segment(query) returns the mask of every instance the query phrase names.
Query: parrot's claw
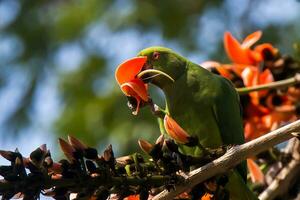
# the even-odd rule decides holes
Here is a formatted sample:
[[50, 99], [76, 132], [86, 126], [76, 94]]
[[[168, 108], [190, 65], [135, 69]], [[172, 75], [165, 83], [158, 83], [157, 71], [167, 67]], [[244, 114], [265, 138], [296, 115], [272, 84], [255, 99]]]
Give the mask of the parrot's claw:
[[227, 147], [223, 146], [220, 147], [215, 149], [206, 149], [212, 157], [213, 158], [217, 158], [225, 154], [227, 150]]
[[192, 147], [197, 147], [195, 146], [199, 147], [199, 148], [203, 153], [204, 156], [208, 156], [212, 158], [213, 158], [214, 154], [213, 153], [215, 152], [211, 152], [211, 150], [207, 148], [204, 147], [200, 142], [198, 138], [199, 137], [194, 136], [190, 136], [189, 138], [189, 142], [184, 145], [186, 145]]

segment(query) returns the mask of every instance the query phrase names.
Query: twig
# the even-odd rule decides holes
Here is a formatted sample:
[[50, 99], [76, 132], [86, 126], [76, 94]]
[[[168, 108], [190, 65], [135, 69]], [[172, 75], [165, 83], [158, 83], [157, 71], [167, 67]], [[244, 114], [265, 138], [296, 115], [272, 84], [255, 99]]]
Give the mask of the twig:
[[285, 88], [300, 83], [300, 74], [296, 74], [294, 77], [283, 80], [273, 82], [266, 84], [258, 85], [250, 87], [236, 88], [236, 89], [240, 95], [244, 95], [249, 93], [252, 92], [256, 91], [272, 89]]
[[299, 120], [278, 129], [262, 136], [256, 139], [246, 143], [242, 145], [235, 146], [232, 148], [225, 154], [219, 158], [197, 169], [192, 171], [188, 174], [188, 178], [185, 178], [183, 182], [177, 185], [175, 190], [168, 192], [166, 189], [154, 197], [153, 200], [159, 200], [163, 199], [167, 200], [172, 199], [183, 192], [196, 185], [218, 174], [224, 173], [235, 166], [242, 161], [249, 157], [256, 155], [265, 150], [275, 145], [285, 141], [295, 136], [291, 133], [295, 132], [300, 133], [300, 120]]
[[259, 196], [259, 200], [271, 200], [283, 195], [284, 194], [286, 194], [295, 181], [296, 180], [297, 180], [300, 175], [300, 155], [299, 157], [300, 149], [300, 144], [299, 140], [295, 139], [293, 140], [295, 140], [294, 144], [292, 148], [293, 152], [293, 158], [288, 165], [284, 167], [274, 179], [273, 182], [269, 185], [267, 189], [262, 192]]

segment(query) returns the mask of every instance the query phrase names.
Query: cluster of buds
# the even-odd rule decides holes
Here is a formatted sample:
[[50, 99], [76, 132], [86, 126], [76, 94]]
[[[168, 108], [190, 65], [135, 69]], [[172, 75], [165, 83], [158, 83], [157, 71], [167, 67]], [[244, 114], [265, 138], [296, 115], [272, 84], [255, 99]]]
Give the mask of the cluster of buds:
[[[71, 195], [74, 199], [86, 199], [97, 200], [110, 198], [115, 199], [148, 199], [164, 189], [172, 189], [176, 183], [180, 182], [182, 177], [178, 175], [178, 171], [190, 171], [190, 168], [200, 166], [209, 162], [225, 153], [224, 149], [216, 151], [208, 157], [201, 158], [184, 155], [178, 151], [178, 147], [174, 141], [169, 139], [165, 140], [163, 136], [159, 137], [154, 145], [144, 140], [138, 141], [140, 147], [147, 155], [148, 159], [145, 159], [140, 153], [135, 153], [131, 155], [115, 158], [111, 144], [106, 148], [101, 156], [96, 149], [89, 147], [74, 137], [68, 136], [68, 141], [59, 138], [60, 146], [66, 158], [56, 162], [52, 160], [50, 152], [45, 145], [42, 145], [31, 153], [29, 157], [24, 157], [17, 151], [0, 151], [1, 156], [10, 161], [10, 165], [4, 166], [0, 166], [0, 174], [3, 178], [0, 183], [0, 194], [4, 200], [13, 198], [34, 199], [39, 199], [40, 194], [62, 200], [69, 200]], [[210, 181], [197, 186], [197, 189], [201, 189], [202, 193], [190, 191], [190, 194], [184, 197], [189, 199], [191, 195], [209, 195], [214, 193], [213, 185], [217, 183], [215, 178]]]
[[[138, 142], [141, 149], [147, 154], [151, 157], [157, 168], [161, 170], [160, 174], [168, 174], [175, 178], [176, 173], [180, 171], [188, 172], [197, 167], [203, 166], [204, 165], [219, 157], [225, 153], [228, 147], [221, 147], [217, 149], [205, 149], [210, 152], [200, 157], [196, 157], [180, 153], [178, 146], [173, 139], [165, 139], [162, 135], [156, 140], [155, 144], [151, 144], [151, 143], [145, 140], [141, 139]], [[182, 199], [211, 199], [211, 197], [218, 199], [227, 199], [228, 195], [228, 191], [224, 188], [228, 181], [226, 174], [222, 174], [222, 175], [211, 178], [211, 179], [199, 184], [190, 190], [183, 193], [177, 198]], [[167, 189], [171, 189], [172, 184], [169, 184]], [[176, 181], [176, 178], [171, 180]]]
[[[224, 47], [228, 57], [232, 63], [227, 64], [223, 64], [213, 61], [206, 61], [200, 65], [232, 81], [240, 94], [240, 98], [243, 111], [243, 117], [245, 136], [246, 141], [252, 140], [281, 126], [296, 120], [299, 118], [300, 110], [299, 104], [300, 96], [300, 90], [299, 86], [300, 78], [299, 74], [300, 70], [300, 63], [288, 56], [281, 55], [278, 49], [268, 42], [251, 47], [262, 37], [262, 31], [256, 31], [246, 37], [242, 43], [241, 43], [228, 32], [224, 33]], [[248, 159], [248, 167], [250, 170], [251, 180], [256, 183], [265, 184], [265, 179], [264, 175], [257, 164], [258, 159]]]

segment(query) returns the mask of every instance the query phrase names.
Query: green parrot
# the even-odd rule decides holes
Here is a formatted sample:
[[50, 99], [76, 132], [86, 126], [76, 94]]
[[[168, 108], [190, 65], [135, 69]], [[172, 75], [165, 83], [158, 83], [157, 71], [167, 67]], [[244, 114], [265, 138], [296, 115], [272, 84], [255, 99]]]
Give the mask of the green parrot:
[[[138, 57], [145, 57], [145, 62], [139, 74], [146, 80], [160, 88], [164, 92], [166, 103], [166, 111], [189, 135], [197, 137], [201, 145], [206, 148], [214, 149], [224, 145], [244, 144], [244, 138], [239, 97], [233, 85], [230, 81], [203, 68], [171, 50], [163, 47], [151, 47], [138, 52]], [[230, 200], [248, 200], [257, 199], [247, 186], [246, 181], [247, 169], [244, 161], [228, 174], [229, 180], [225, 187], [229, 192]], [[189, 146], [178, 142], [178, 146], [183, 154], [195, 156], [200, 156], [204, 153], [199, 146]]]

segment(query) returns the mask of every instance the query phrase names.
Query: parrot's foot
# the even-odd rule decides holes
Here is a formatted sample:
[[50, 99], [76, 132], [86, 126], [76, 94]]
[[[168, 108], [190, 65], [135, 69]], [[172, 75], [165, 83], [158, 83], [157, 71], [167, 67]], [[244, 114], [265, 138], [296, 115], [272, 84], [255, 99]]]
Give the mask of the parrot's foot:
[[197, 146], [202, 152], [204, 157], [209, 157], [207, 158], [213, 159], [217, 158], [225, 154], [228, 148], [227, 146], [222, 146], [218, 148], [214, 149], [207, 148], [202, 145], [199, 140], [196, 136], [190, 136], [189, 138], [189, 142], [184, 145], [186, 145], [190, 147], [195, 147]]
[[209, 153], [210, 156], [215, 159], [216, 158], [218, 158], [226, 153], [227, 149], [228, 149], [227, 146], [222, 146], [220, 147], [215, 149], [211, 149], [207, 148], [206, 149]]

